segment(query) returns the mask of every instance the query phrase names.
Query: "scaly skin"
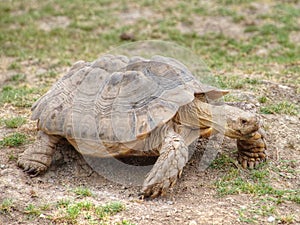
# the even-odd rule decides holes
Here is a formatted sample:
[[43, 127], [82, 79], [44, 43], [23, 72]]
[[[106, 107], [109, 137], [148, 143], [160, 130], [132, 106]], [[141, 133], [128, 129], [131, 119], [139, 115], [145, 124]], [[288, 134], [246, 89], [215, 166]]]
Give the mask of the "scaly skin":
[[188, 148], [184, 142], [181, 136], [174, 131], [175, 130], [170, 129], [167, 134], [163, 143], [160, 151], [160, 155], [155, 164], [147, 176], [145, 180], [143, 185], [142, 192], [144, 197], [149, 197], [154, 198], [164, 194], [169, 187], [172, 187], [180, 176], [183, 168], [186, 164], [188, 160]]
[[48, 169], [52, 161], [52, 157], [53, 157], [55, 151], [55, 147], [57, 143], [60, 139], [60, 137], [51, 135], [48, 135], [42, 131], [38, 131], [38, 137], [36, 141], [33, 145], [28, 148], [27, 148], [25, 152], [19, 156], [18, 162], [18, 166], [22, 168], [23, 168], [24, 172], [31, 174], [32, 177], [44, 172]]

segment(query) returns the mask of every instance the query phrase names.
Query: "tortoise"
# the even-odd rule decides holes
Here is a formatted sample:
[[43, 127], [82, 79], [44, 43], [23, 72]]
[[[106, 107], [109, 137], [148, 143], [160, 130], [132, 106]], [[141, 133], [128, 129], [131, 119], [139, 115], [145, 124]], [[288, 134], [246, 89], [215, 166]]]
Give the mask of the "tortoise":
[[[83, 155], [89, 155], [102, 158], [113, 157], [118, 158], [136, 156], [158, 156], [157, 160], [143, 182], [142, 191], [143, 196], [153, 198], [166, 193], [167, 189], [172, 187], [180, 176], [189, 158], [188, 146], [197, 139], [207, 137], [216, 133], [222, 133], [226, 136], [237, 140], [238, 160], [244, 168], [253, 168], [266, 159], [266, 146], [264, 133], [257, 115], [226, 104], [213, 104], [220, 98], [229, 92], [199, 82], [185, 65], [173, 58], [156, 55], [148, 59], [139, 56], [129, 57], [122, 55], [111, 55], [107, 54], [92, 62], [79, 61], [72, 66], [68, 73], [61, 78], [53, 87], [32, 106], [32, 119], [37, 121], [38, 136], [36, 142], [25, 150], [18, 159], [18, 165], [27, 173], [34, 176], [46, 171], [50, 166], [58, 141], [63, 138], [73, 145], [75, 149]], [[213, 111], [221, 113], [222, 125], [213, 115]]]

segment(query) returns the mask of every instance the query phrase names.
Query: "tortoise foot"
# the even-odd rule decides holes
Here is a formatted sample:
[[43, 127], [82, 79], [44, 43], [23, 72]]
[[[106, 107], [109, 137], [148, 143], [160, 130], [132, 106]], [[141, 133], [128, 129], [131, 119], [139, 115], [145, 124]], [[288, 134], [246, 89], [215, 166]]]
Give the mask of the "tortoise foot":
[[267, 158], [266, 150], [267, 148], [266, 143], [264, 137], [265, 137], [264, 132], [262, 129], [260, 129], [249, 137], [242, 139], [237, 140], [238, 154], [238, 160], [240, 164], [241, 164], [243, 168], [248, 168], [252, 169], [256, 167], [263, 162], [265, 162]]
[[44, 172], [48, 169], [48, 166], [47, 166], [40, 162], [32, 161], [28, 159], [24, 159], [21, 157], [18, 161], [18, 166], [23, 169], [24, 172], [28, 174], [32, 177], [34, 177]]
[[55, 151], [55, 146], [58, 141], [60, 138], [55, 136], [49, 135], [41, 131], [38, 132], [38, 137], [35, 143], [27, 148], [24, 153], [21, 154], [19, 158], [17, 163], [19, 167], [23, 168], [24, 172], [30, 174], [32, 178], [33, 177], [38, 175], [46, 171], [49, 167], [52, 161], [52, 157]]
[[161, 182], [150, 185], [144, 184], [142, 190], [141, 196], [145, 197], [146, 198], [156, 198], [156, 197], [165, 195], [165, 194], [169, 188], [174, 186], [177, 180], [177, 176], [174, 176], [167, 179], [161, 181]]

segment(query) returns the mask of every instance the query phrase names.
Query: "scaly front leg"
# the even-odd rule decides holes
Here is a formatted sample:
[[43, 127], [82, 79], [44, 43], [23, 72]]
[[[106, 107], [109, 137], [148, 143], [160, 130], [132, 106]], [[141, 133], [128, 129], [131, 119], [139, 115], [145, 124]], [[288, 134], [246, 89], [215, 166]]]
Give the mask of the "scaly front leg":
[[178, 134], [171, 129], [168, 133], [160, 150], [160, 155], [152, 169], [147, 176], [143, 184], [142, 193], [144, 197], [149, 197], [154, 198], [164, 194], [168, 188], [173, 186], [181, 175], [183, 167], [185, 166], [188, 160], [188, 148], [184, 142], [183, 138]]
[[247, 167], [251, 169], [258, 166], [260, 163], [265, 161], [267, 157], [266, 153], [267, 147], [265, 140], [265, 136], [264, 132], [261, 127], [259, 130], [251, 135], [251, 137], [240, 139], [237, 140], [238, 154], [238, 160], [241, 164], [243, 168], [247, 168]]
[[38, 131], [38, 137], [35, 143], [25, 150], [23, 154], [21, 154], [18, 160], [18, 166], [24, 169], [24, 173], [25, 172], [32, 175], [30, 176], [35, 176], [41, 173], [46, 171], [49, 167], [52, 161], [52, 157], [54, 154], [55, 150], [55, 146], [60, 139], [60, 137], [55, 136], [46, 134], [42, 131]]

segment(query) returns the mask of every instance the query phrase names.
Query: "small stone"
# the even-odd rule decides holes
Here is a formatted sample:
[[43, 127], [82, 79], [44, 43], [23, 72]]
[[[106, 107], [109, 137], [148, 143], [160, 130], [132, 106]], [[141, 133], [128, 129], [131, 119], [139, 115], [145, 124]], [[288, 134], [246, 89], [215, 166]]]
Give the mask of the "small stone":
[[3, 165], [2, 163], [0, 166], [0, 169], [4, 169], [5, 167], [4, 163]]
[[168, 206], [169, 205], [173, 205], [175, 203], [172, 201], [167, 201]]
[[197, 222], [195, 220], [191, 220], [189, 223], [189, 225], [197, 225]]
[[270, 223], [275, 221], [275, 218], [273, 216], [269, 216], [271, 217], [268, 217], [267, 221], [268, 219], [268, 223], [269, 221]]

